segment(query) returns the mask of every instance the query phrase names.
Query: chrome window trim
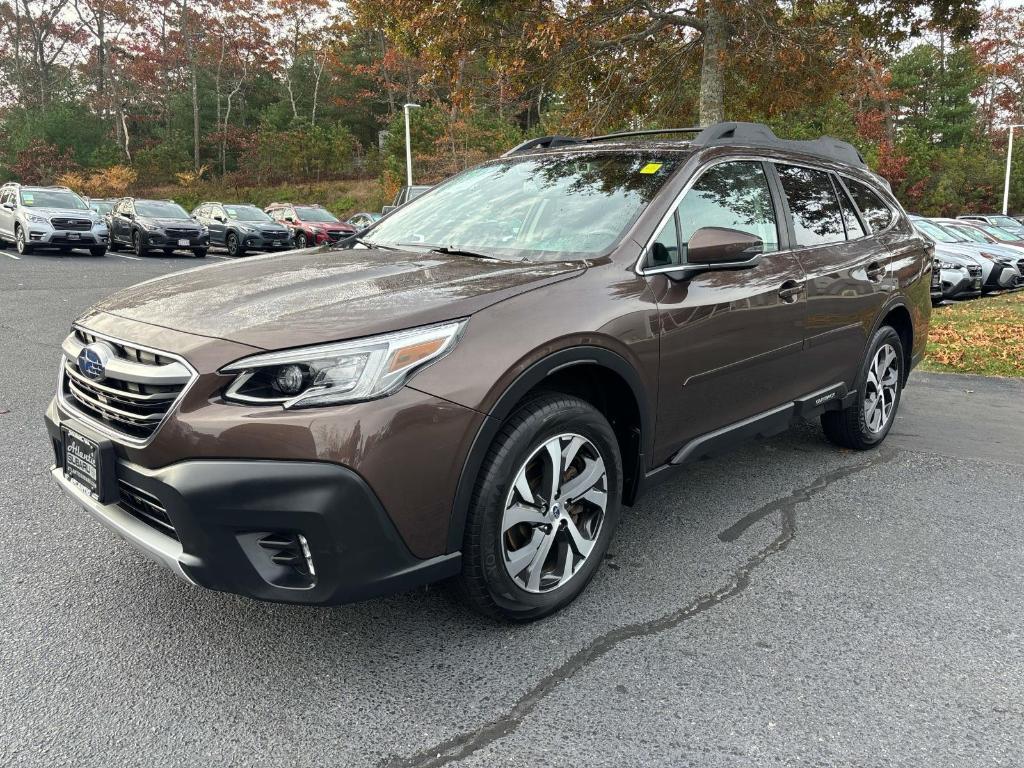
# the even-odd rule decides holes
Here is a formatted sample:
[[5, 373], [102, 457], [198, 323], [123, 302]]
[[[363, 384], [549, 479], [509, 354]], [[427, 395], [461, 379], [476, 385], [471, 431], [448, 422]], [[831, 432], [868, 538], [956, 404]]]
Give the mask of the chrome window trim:
[[[712, 167], [728, 162], [745, 161], [763, 162], [804, 167], [835, 174], [839, 177], [865, 184], [863, 180], [852, 175], [823, 164], [808, 161], [779, 158], [751, 153], [744, 153], [713, 158], [698, 167], [679, 193], [675, 197], [667, 212], [661, 219], [643, 245], [639, 256], [634, 265], [634, 271], [641, 276], [660, 274], [668, 272], [678, 272], [686, 266], [680, 265], [650, 269], [645, 269], [643, 265], [649, 249], [667, 224], [685, 196], [699, 179]], [[878, 195], [894, 215], [887, 229], [869, 233], [863, 237], [841, 242], [866, 242], [877, 236], [890, 232], [896, 225], [900, 218], [899, 210], [893, 208], [886, 196]], [[765, 253], [765, 257], [783, 254], [797, 253], [822, 246], [798, 246]], [[858, 213], [864, 217], [847, 189], [848, 194]], [[869, 187], [874, 193], [879, 194], [875, 187]], [[778, 231], [779, 220], [776, 225]]]
[[180, 392], [170, 403], [165, 413], [149, 435], [144, 438], [137, 438], [119, 431], [97, 420], [75, 407], [64, 395], [65, 363], [66, 358], [62, 350], [56, 397], [59, 404], [66, 412], [80, 419], [93, 429], [114, 441], [135, 448], [147, 447], [155, 438], [164, 424], [176, 410], [185, 396], [199, 377], [198, 371], [184, 358], [179, 355], [116, 337], [89, 329], [75, 322], [72, 326], [72, 332], [76, 330], [116, 344], [134, 348], [173, 360], [184, 365], [190, 374], [189, 380], [183, 384]]

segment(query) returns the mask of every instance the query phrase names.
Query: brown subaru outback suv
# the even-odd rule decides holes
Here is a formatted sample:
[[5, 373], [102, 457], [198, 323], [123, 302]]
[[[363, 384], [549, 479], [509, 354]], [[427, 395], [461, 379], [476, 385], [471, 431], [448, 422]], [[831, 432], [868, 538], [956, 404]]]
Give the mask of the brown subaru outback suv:
[[892, 426], [906, 377], [926, 349], [932, 255], [883, 180], [872, 174], [854, 148], [837, 140], [783, 141], [760, 125], [724, 122], [682, 141], [632, 135], [536, 139], [438, 186], [337, 247], [328, 246], [194, 269], [148, 281], [99, 303], [76, 322], [64, 343], [58, 391], [45, 416], [56, 459], [52, 477], [76, 502], [147, 555], [193, 584], [269, 600], [314, 604], [347, 602], [451, 578], [473, 607], [495, 616], [526, 621], [555, 611], [578, 596], [599, 567], [623, 510], [673, 469], [726, 448], [739, 439], [775, 434], [799, 419], [819, 416], [827, 437], [848, 449], [878, 446]]

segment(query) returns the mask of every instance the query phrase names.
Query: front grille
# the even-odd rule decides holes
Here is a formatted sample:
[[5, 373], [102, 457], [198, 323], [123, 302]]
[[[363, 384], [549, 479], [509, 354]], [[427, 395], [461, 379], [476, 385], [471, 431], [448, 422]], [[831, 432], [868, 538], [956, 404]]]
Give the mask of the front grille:
[[[96, 423], [133, 443], [143, 443], [153, 435], [193, 379], [194, 373], [179, 358], [95, 335], [76, 328], [63, 344], [64, 355], [60, 388], [61, 398], [65, 403]], [[98, 342], [104, 344], [113, 355], [106, 364], [105, 375], [98, 382], [84, 375], [78, 366], [78, 357], [84, 346]]]
[[90, 231], [92, 227], [92, 222], [87, 219], [70, 218], [60, 217], [51, 218], [51, 225], [56, 229], [71, 231]]
[[288, 238], [287, 233], [279, 231], [265, 230], [260, 233], [263, 239], [286, 241]]
[[160, 502], [158, 498], [151, 494], [127, 483], [123, 480], [119, 480], [120, 508], [142, 522], [157, 530], [161, 533], [177, 540], [178, 535], [165, 509]]
[[166, 228], [165, 231], [167, 236], [171, 238], [193, 239], [199, 237], [199, 231], [194, 229], [172, 228]]
[[338, 231], [330, 231], [328, 234], [329, 238], [333, 243], [348, 235], [349, 233]]

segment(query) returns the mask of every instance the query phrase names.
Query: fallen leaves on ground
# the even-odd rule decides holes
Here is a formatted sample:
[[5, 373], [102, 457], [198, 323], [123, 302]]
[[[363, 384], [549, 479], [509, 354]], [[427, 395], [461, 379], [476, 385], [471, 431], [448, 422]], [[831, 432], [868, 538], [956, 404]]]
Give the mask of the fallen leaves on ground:
[[936, 308], [932, 314], [928, 351], [924, 366], [928, 370], [1024, 377], [1024, 291], [956, 303]]

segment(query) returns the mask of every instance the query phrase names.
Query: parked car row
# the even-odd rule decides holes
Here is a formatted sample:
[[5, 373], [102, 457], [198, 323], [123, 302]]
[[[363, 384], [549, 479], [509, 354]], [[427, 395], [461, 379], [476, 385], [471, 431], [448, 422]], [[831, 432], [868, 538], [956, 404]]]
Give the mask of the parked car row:
[[[911, 221], [919, 233], [935, 245], [935, 273], [938, 279], [933, 281], [932, 292], [933, 304], [949, 299], [962, 299], [974, 297], [997, 290], [1013, 289], [1024, 285], [1024, 225], [1010, 217], [964, 215], [955, 219], [911, 216]], [[1001, 221], [999, 225], [991, 223], [987, 219], [1005, 219], [1012, 223], [1008, 225]]]
[[167, 254], [186, 250], [197, 257], [205, 257], [210, 246], [222, 246], [233, 256], [241, 256], [248, 252], [272, 252], [332, 243], [372, 225], [383, 214], [359, 212], [344, 223], [318, 204], [273, 203], [264, 209], [245, 203], [236, 204], [213, 201], [201, 203], [190, 214], [175, 201], [127, 197], [85, 199], [67, 187], [23, 185], [11, 182], [0, 187], [0, 240], [14, 243], [19, 253], [26, 254], [42, 249], [69, 252], [76, 248], [88, 249], [93, 256], [103, 256], [109, 248], [113, 251], [130, 250], [141, 257], [157, 251]]

